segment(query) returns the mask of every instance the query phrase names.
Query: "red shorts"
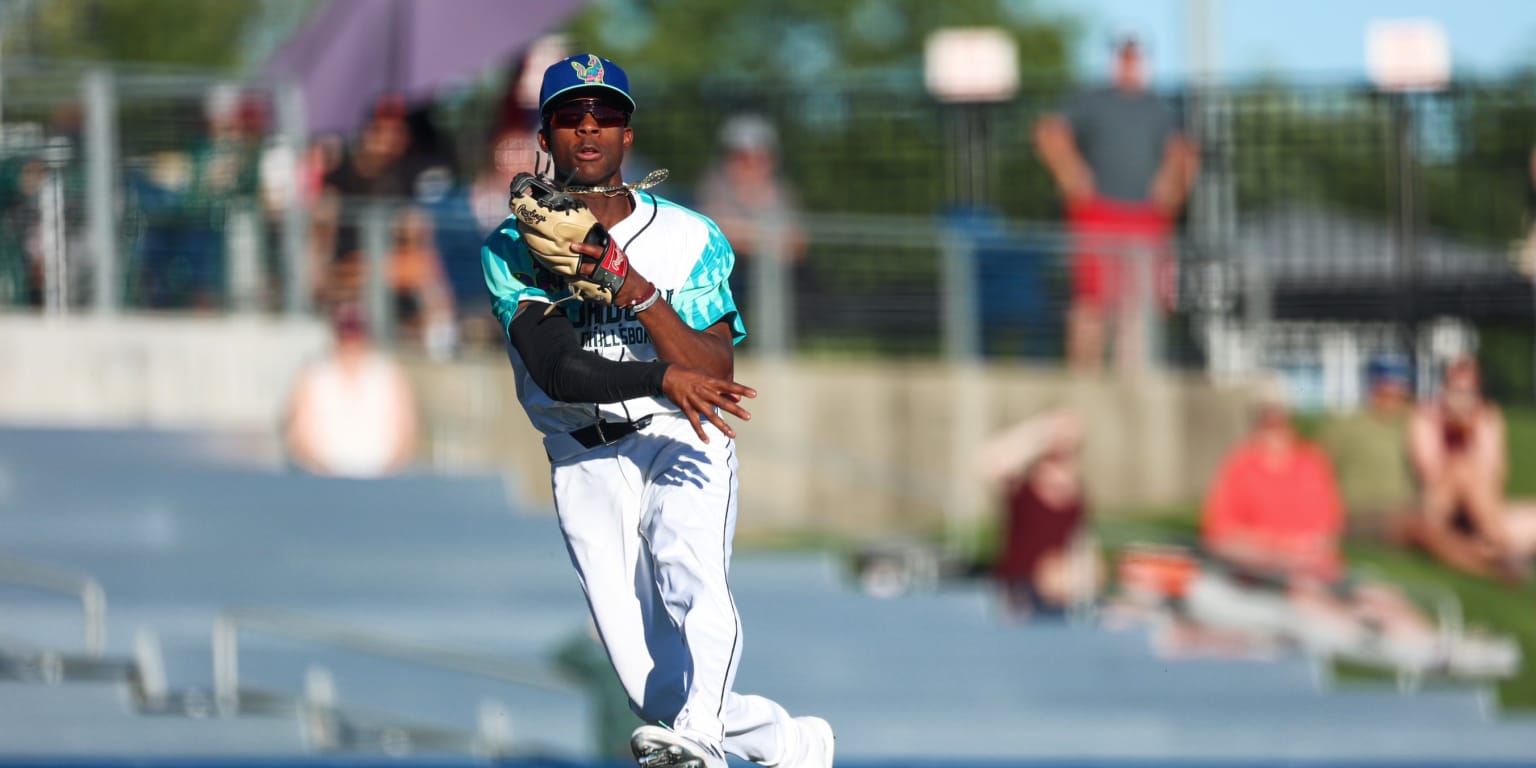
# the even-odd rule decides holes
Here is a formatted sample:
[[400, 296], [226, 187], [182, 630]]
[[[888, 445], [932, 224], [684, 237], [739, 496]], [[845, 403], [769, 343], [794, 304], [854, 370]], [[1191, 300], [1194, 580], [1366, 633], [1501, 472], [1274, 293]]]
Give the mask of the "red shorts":
[[1173, 224], [1167, 216], [1150, 204], [1136, 204], [1104, 199], [1095, 199], [1069, 204], [1067, 212], [1068, 233], [1073, 237], [1071, 268], [1074, 300], [1095, 305], [1121, 305], [1134, 296], [1136, 274], [1130, 257], [1137, 249], [1146, 248], [1153, 257], [1151, 277], [1161, 304], [1166, 308], [1172, 305], [1174, 277], [1174, 262], [1168, 243]]

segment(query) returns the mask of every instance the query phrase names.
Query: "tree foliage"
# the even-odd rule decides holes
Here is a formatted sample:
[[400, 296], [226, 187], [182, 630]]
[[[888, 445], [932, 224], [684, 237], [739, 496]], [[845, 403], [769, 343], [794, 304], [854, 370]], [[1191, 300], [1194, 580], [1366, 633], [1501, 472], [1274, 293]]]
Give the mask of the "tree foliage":
[[1529, 159], [1536, 133], [1536, 86], [1527, 76], [1501, 83], [1461, 83], [1443, 93], [1406, 96], [1384, 94], [1357, 87], [1308, 87], [1271, 84], [1234, 92], [1223, 106], [1231, 116], [1231, 171], [1237, 186], [1239, 211], [1254, 211], [1282, 204], [1299, 204], [1345, 212], [1363, 219], [1396, 222], [1403, 188], [1409, 189], [1415, 225], [1470, 242], [1498, 245], [1520, 236], [1526, 214]]
[[[671, 168], [679, 190], [686, 190], [717, 153], [717, 127], [734, 112], [753, 111], [769, 117], [778, 127], [786, 173], [797, 183], [808, 209], [930, 214], [951, 203], [955, 191], [946, 185], [960, 142], [957, 110], [928, 98], [923, 85], [923, 42], [932, 31], [946, 27], [987, 25], [1005, 29], [1016, 41], [1025, 94], [1014, 104], [982, 108], [993, 131], [981, 144], [995, 184], [987, 200], [1003, 208], [1018, 191], [1019, 164], [1034, 162], [1024, 142], [1029, 124], [1013, 114], [1053, 102], [1070, 79], [1069, 46], [1077, 31], [1071, 20], [1046, 16], [1032, 3], [1015, 0], [853, 0], [842, 2], [819, 0], [602, 0], [573, 21], [569, 32], [573, 49], [602, 53], [627, 69], [641, 107], [636, 115], [637, 151], [654, 164]], [[1029, 182], [1039, 191], [1044, 178], [1036, 167]]]
[[169, 65], [207, 69], [231, 69], [242, 63], [242, 41], [249, 23], [262, 12], [262, 0], [219, 0], [215, 2], [194, 2], [187, 0], [47, 0], [33, 4], [18, 18], [12, 19], [6, 37], [6, 53], [21, 52], [35, 57], [55, 59], [84, 59], [125, 63]]

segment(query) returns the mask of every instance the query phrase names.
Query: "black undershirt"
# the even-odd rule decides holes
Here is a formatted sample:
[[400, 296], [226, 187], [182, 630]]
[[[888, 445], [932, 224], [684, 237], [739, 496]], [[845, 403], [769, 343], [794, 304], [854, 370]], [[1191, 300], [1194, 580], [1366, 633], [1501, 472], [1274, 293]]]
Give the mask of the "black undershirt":
[[530, 306], [519, 310], [509, 324], [509, 336], [534, 382], [555, 401], [574, 403], [613, 403], [638, 397], [662, 396], [662, 380], [669, 365], [665, 362], [613, 361], [581, 348], [574, 328], [564, 312], [557, 310], [545, 315], [543, 306]]

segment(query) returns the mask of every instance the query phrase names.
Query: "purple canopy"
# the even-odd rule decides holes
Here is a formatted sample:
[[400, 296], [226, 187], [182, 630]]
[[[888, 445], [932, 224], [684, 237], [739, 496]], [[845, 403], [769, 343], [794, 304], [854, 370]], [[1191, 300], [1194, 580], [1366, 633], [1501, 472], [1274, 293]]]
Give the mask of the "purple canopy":
[[440, 88], [469, 80], [494, 64], [507, 61], [582, 5], [585, 0], [328, 0], [266, 64], [265, 73], [273, 79], [295, 81], [303, 87], [307, 126], [311, 132], [349, 132], [360, 125], [367, 109], [379, 95], [390, 92], [404, 94], [409, 101], [424, 98]]

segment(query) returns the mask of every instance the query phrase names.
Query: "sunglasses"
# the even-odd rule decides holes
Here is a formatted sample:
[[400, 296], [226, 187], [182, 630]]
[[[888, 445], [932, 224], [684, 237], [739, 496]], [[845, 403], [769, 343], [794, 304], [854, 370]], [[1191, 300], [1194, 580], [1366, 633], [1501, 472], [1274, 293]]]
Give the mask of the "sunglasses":
[[595, 99], [578, 99], [560, 105], [551, 110], [546, 119], [548, 126], [559, 129], [569, 129], [578, 127], [589, 113], [599, 128], [611, 128], [627, 126], [631, 117], [628, 112]]

